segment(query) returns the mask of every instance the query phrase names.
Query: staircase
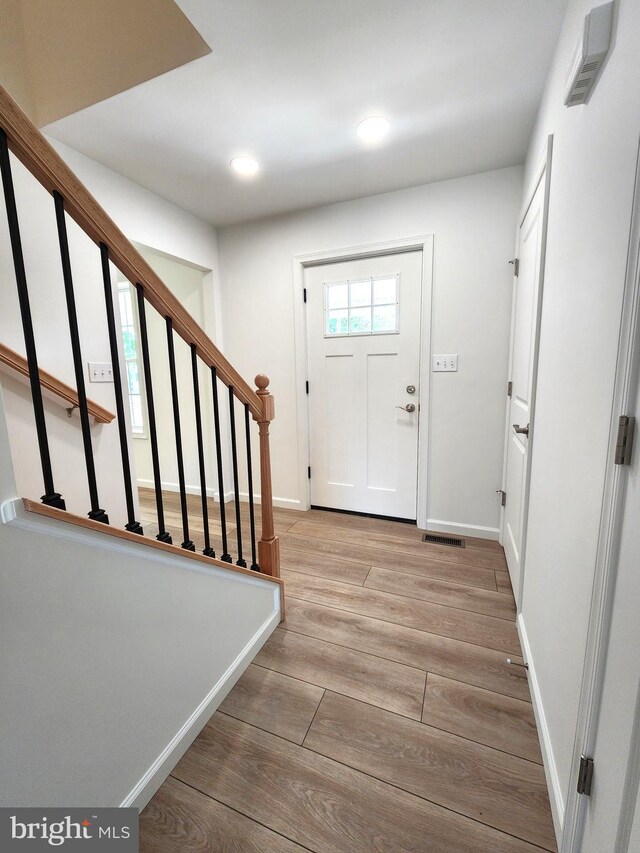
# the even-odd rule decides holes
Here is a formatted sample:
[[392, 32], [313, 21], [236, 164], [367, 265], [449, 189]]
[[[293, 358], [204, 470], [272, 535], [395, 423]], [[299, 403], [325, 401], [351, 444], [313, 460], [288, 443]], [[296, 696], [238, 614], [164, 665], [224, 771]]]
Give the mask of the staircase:
[[[0, 791], [1, 805], [144, 805], [284, 616], [284, 586], [280, 578], [279, 542], [274, 529], [269, 440], [274, 404], [267, 375], [257, 375], [254, 389], [236, 371], [4, 89], [0, 88], [0, 165], [14, 280], [0, 282], [2, 288], [16, 288], [25, 355], [0, 344], [0, 367], [28, 381], [42, 486], [35, 494], [12, 494], [7, 432], [0, 416], [0, 496], [1, 506], [0, 544], [6, 588], [3, 642], [7, 655], [1, 678], [10, 688], [0, 713], [13, 727], [13, 746], [0, 759], [4, 781]], [[52, 197], [51, 214], [56, 230], [68, 324], [51, 332], [70, 341], [76, 387], [60, 381], [40, 366], [29, 291], [29, 259], [25, 254], [24, 229], [39, 229], [44, 223], [22, 221], [13, 173], [16, 159]], [[114, 307], [113, 266], [131, 283], [136, 296], [158, 533], [146, 536], [141, 519], [126, 416], [127, 390], [121, 374], [122, 342]], [[88, 398], [70, 229], [77, 227], [93, 242], [102, 280], [95, 304], [101, 304], [113, 371], [113, 412]], [[82, 447], [83, 466], [72, 473], [82, 480], [90, 504], [79, 511], [56, 486], [54, 472], [70, 465], [59, 442], [51, 442], [45, 401], [54, 396], [73, 414], [72, 435]], [[126, 524], [113, 524], [114, 511], [102, 505], [95, 426], [116, 432], [120, 456], [109, 461], [120, 477]], [[158, 433], [169, 430], [175, 442], [181, 527], [180, 542], [167, 528]], [[183, 435], [186, 426], [195, 431], [204, 548], [198, 552], [190, 534]], [[176, 352], [178, 345], [190, 356], [193, 410], [181, 407]], [[167, 371], [161, 371], [150, 355], [148, 328], [151, 318], [165, 324]], [[158, 424], [154, 393], [161, 382], [171, 388], [172, 424]], [[252, 443], [259, 452], [259, 506], [254, 490]], [[114, 696], [124, 715], [117, 728], [112, 729]], [[79, 738], [91, 760], [87, 762], [74, 750]], [[77, 683], [78, 666], [86, 673], [86, 682]], [[29, 672], [29, 686], [22, 684], [20, 672]], [[212, 441], [206, 441], [209, 410]], [[86, 620], [86, 604], [90, 603], [92, 619]]]

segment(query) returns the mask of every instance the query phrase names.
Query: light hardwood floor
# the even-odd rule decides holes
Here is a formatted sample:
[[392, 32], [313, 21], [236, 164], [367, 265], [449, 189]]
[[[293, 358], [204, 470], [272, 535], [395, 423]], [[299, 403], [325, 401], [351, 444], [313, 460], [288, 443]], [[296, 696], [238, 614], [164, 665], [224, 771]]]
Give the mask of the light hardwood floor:
[[[502, 549], [495, 543], [467, 538], [465, 550], [425, 544], [416, 526], [313, 510], [306, 513], [276, 509], [276, 528], [282, 543], [282, 568], [287, 600], [287, 616], [141, 815], [141, 851], [233, 851], [237, 853], [441, 853], [556, 850], [547, 792], [525, 670], [506, 664], [506, 657], [521, 661], [515, 622], [515, 607]], [[166, 495], [166, 521], [176, 543], [182, 541], [177, 496]], [[152, 493], [141, 489], [141, 516], [148, 536], [157, 533]], [[203, 545], [199, 500], [189, 497], [190, 536], [200, 549]], [[212, 543], [219, 552], [220, 532], [217, 510], [212, 504]], [[250, 559], [247, 509], [242, 506], [244, 557]], [[229, 507], [231, 553], [236, 543], [233, 510]]]

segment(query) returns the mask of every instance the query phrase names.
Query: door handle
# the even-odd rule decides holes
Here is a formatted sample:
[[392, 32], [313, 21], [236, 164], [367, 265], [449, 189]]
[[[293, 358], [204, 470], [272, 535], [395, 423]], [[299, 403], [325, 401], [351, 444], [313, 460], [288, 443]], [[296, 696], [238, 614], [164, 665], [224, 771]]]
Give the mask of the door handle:
[[513, 424], [513, 428], [516, 434], [523, 434], [527, 436], [528, 438], [529, 434], [529, 425], [528, 423], [526, 427], [522, 427], [517, 424]]
[[404, 406], [396, 405], [395, 408], [400, 409], [409, 413], [413, 413], [415, 411], [416, 407], [414, 403], [408, 403]]

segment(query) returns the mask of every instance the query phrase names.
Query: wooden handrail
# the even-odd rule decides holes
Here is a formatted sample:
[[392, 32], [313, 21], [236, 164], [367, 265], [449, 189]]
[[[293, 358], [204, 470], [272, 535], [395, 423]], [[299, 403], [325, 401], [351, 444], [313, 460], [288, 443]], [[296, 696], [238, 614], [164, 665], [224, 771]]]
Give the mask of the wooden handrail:
[[10, 150], [49, 192], [57, 191], [63, 196], [66, 211], [96, 244], [105, 244], [109, 251], [109, 258], [130, 282], [142, 285], [147, 300], [164, 317], [171, 316], [174, 330], [190, 345], [195, 344], [198, 354], [208, 366], [215, 367], [219, 378], [228, 386], [233, 386], [235, 396], [249, 407], [255, 420], [259, 421], [263, 417], [261, 399], [218, 349], [97, 202], [91, 194], [4, 89], [0, 85], [0, 126], [5, 130]]
[[[46, 371], [40, 368], [39, 375], [41, 387], [73, 408], [78, 407], [79, 402], [76, 390]], [[4, 366], [22, 376], [29, 378], [28, 362], [26, 358], [3, 344], [0, 343], [0, 367]], [[115, 417], [113, 413], [91, 400], [87, 399], [87, 406], [89, 414], [98, 423], [111, 423]]]

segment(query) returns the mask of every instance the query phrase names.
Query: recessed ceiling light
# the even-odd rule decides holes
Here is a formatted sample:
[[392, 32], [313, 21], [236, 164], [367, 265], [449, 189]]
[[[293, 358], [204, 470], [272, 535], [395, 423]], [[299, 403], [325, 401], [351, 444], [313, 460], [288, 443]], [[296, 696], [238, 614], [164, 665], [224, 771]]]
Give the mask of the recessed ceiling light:
[[366, 143], [373, 143], [381, 141], [387, 134], [389, 130], [390, 124], [389, 120], [385, 117], [376, 115], [366, 118], [358, 124], [357, 129], [358, 136]]
[[253, 157], [247, 156], [239, 156], [232, 159], [230, 162], [231, 167], [239, 174], [245, 177], [253, 176], [259, 171], [260, 167], [258, 162]]

